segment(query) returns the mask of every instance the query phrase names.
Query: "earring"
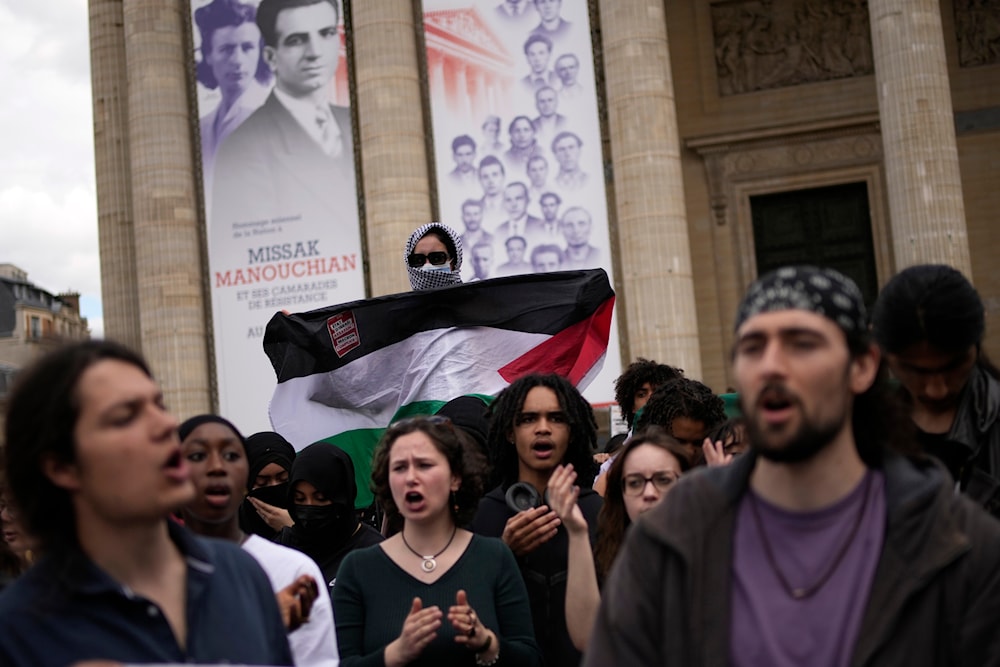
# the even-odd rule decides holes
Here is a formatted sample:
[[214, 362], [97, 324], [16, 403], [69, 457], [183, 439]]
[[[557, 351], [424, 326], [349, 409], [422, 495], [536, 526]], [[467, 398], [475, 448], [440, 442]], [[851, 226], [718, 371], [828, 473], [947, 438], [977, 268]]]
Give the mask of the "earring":
[[459, 511], [459, 507], [456, 494], [453, 489], [450, 493], [450, 498], [453, 511], [454, 514], [457, 515]]

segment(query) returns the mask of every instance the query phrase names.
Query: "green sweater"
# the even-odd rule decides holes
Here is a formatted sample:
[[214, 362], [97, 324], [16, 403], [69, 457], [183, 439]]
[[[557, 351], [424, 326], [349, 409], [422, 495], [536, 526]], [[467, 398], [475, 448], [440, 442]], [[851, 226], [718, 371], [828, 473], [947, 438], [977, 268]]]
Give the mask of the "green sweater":
[[426, 584], [413, 578], [388, 557], [379, 545], [351, 552], [341, 564], [333, 591], [334, 612], [342, 667], [383, 667], [385, 647], [399, 636], [414, 597], [419, 597], [424, 607], [437, 606], [442, 610], [442, 623], [435, 638], [412, 665], [454, 666], [475, 664], [475, 654], [454, 640], [455, 632], [447, 618], [447, 610], [454, 604], [457, 591], [464, 588], [470, 604], [486, 627], [492, 630], [501, 642], [498, 665], [539, 666], [543, 663], [535, 638], [526, 590], [513, 554], [500, 540], [474, 535], [466, 550], [455, 564], [434, 583]]

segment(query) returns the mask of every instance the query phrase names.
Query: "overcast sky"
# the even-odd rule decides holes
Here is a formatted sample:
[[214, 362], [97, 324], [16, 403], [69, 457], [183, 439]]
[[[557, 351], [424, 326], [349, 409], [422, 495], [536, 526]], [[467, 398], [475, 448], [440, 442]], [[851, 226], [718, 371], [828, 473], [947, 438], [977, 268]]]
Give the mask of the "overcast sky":
[[92, 103], [90, 81], [87, 0], [0, 0], [0, 80], [5, 90], [0, 105], [0, 263], [13, 263], [27, 272], [29, 281], [52, 293], [70, 290], [80, 292], [83, 315], [88, 318], [93, 335], [103, 335], [92, 129]]

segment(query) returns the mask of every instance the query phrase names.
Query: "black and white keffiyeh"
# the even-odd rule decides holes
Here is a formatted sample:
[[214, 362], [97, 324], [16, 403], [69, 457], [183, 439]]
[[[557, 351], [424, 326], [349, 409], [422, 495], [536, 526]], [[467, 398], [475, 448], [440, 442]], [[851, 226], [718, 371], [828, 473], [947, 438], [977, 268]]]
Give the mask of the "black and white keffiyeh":
[[834, 269], [809, 266], [788, 266], [771, 271], [752, 283], [738, 308], [734, 330], [738, 330], [746, 320], [757, 314], [782, 310], [804, 310], [816, 313], [830, 319], [846, 333], [849, 338], [860, 336], [867, 330], [867, 315], [861, 291], [853, 281]]
[[[432, 289], [462, 283], [460, 275], [463, 254], [461, 238], [453, 229], [439, 222], [430, 222], [416, 229], [411, 235], [406, 245], [404, 253], [404, 265], [406, 266], [412, 290]], [[407, 260], [417, 244], [427, 233], [435, 229], [440, 231], [450, 239], [455, 251], [455, 269], [447, 271], [426, 271], [419, 268], [410, 267]]]

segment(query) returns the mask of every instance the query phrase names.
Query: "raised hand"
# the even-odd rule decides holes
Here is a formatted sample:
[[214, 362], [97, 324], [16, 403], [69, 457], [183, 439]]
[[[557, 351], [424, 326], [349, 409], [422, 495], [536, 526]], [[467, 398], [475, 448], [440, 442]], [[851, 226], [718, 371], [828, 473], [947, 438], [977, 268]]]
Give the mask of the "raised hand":
[[555, 536], [560, 522], [559, 517], [545, 505], [520, 512], [508, 520], [501, 537], [516, 556], [521, 556], [534, 550]]
[[706, 462], [709, 467], [716, 467], [728, 465], [733, 459], [733, 455], [725, 453], [725, 447], [721, 440], [713, 443], [710, 438], [706, 437], [702, 445], [702, 450], [704, 454]]
[[301, 575], [290, 585], [280, 590], [275, 594], [284, 624], [289, 632], [296, 630], [309, 620], [311, 609], [319, 593], [317, 582], [311, 575]]
[[421, 598], [414, 598], [409, 612], [405, 620], [400, 636], [386, 647], [385, 654], [386, 667], [400, 667], [414, 661], [428, 644], [436, 637], [436, 632], [441, 624], [442, 613], [439, 607], [435, 606], [423, 608]]
[[588, 527], [587, 522], [577, 503], [580, 489], [575, 483], [577, 476], [571, 463], [565, 466], [560, 465], [553, 471], [548, 484], [548, 497], [550, 505], [555, 513], [569, 532], [574, 534], [587, 532]]

